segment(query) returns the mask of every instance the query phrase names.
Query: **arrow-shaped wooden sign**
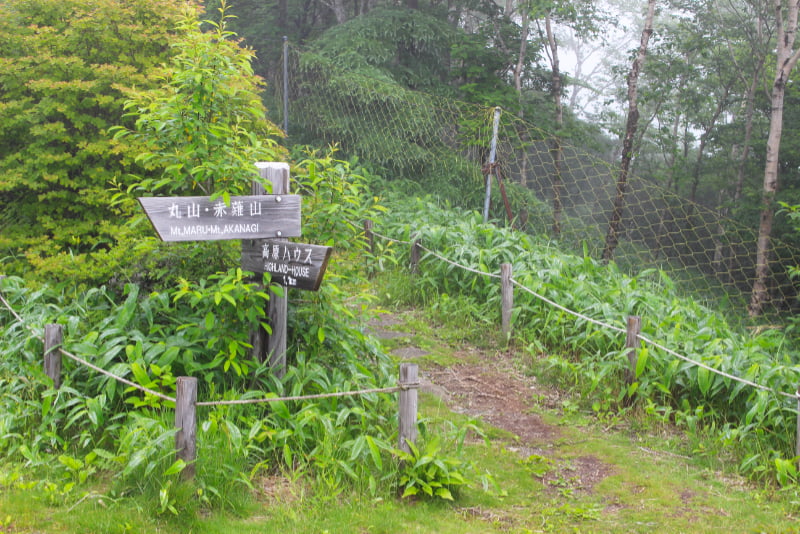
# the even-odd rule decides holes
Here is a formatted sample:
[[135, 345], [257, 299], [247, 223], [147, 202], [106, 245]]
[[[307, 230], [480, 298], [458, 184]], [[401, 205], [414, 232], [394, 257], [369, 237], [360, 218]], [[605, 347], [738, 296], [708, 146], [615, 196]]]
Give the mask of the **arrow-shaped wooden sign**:
[[247, 240], [242, 242], [242, 269], [258, 273], [269, 272], [272, 276], [272, 281], [287, 287], [315, 291], [319, 289], [322, 280], [332, 251], [332, 247], [298, 243], [278, 240], [265, 240], [253, 241]]
[[301, 235], [301, 197], [297, 195], [261, 195], [231, 197], [228, 205], [220, 198], [213, 201], [208, 197], [142, 197], [138, 199], [148, 217], [163, 241], [194, 241], [297, 237]]

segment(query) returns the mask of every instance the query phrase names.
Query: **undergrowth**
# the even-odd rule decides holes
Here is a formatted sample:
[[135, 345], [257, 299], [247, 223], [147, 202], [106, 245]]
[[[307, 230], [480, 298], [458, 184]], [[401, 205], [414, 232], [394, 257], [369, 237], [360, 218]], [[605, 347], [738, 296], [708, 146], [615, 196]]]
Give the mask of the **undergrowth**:
[[[798, 472], [793, 468], [797, 410], [793, 395], [799, 377], [797, 343], [791, 329], [754, 332], [730, 324], [724, 316], [688, 298], [678, 297], [674, 283], [662, 270], [648, 269], [631, 278], [613, 264], [604, 265], [586, 255], [578, 256], [561, 253], [555, 244], [520, 232], [484, 223], [478, 213], [442, 206], [435, 201], [397, 196], [389, 198], [393, 209], [380, 223], [379, 232], [408, 244], [417, 238], [423, 247], [469, 269], [462, 269], [425, 251], [416, 274], [401, 270], [386, 275], [387, 285], [380, 295], [387, 302], [421, 305], [445, 321], [475, 325], [462, 331], [475, 343], [497, 328], [501, 309], [499, 272], [501, 263], [512, 263], [514, 280], [531, 291], [515, 288], [512, 339], [496, 341], [509, 342], [526, 352], [528, 371], [578, 395], [598, 418], [613, 419], [634, 409], [657, 422], [675, 424], [687, 435], [692, 454], [718, 464], [718, 458], [732, 458], [739, 472], [758, 480], [773, 480], [784, 486], [798, 482]], [[760, 389], [710, 371], [642, 341], [635, 369], [631, 369], [624, 345], [626, 316], [642, 316], [642, 335], [687, 358], [716, 370], [761, 385]], [[410, 245], [394, 247], [397, 265], [409, 265]], [[578, 317], [548, 303], [533, 292], [583, 316]], [[591, 321], [599, 321], [614, 328], [604, 328]], [[632, 372], [632, 383], [625, 379]]]
[[0, 391], [0, 446], [5, 474], [0, 485], [24, 489], [57, 506], [71, 506], [87, 497], [100, 484], [108, 501], [123, 495], [145, 499], [156, 515], [176, 518], [199, 507], [238, 510], [252, 497], [255, 481], [274, 474], [305, 481], [314, 493], [332, 498], [346, 491], [382, 498], [394, 495], [414, 496], [417, 488], [430, 498], [453, 499], [456, 486], [473, 481], [474, 466], [448, 455], [455, 447], [438, 447], [451, 438], [422, 430], [414, 459], [398, 448], [396, 394], [374, 394], [199, 408], [198, 413], [196, 476], [188, 483], [181, 477], [187, 465], [175, 457], [174, 403], [102, 375], [66, 357], [58, 390], [42, 371], [42, 331], [45, 324], [62, 324], [66, 351], [117, 376], [168, 397], [175, 397], [177, 376], [198, 377], [198, 401], [220, 401], [291, 397], [393, 387], [397, 380], [396, 366], [365, 329], [372, 305], [361, 261], [367, 241], [349, 221], [375, 216], [383, 210], [377, 198], [369, 195], [364, 174], [329, 153], [307, 152], [295, 170], [296, 186], [316, 209], [306, 214], [307, 227], [314, 228], [317, 241], [337, 247], [320, 291], [292, 294], [286, 372], [281, 378], [268, 365], [251, 357], [249, 332], [266, 325], [265, 306], [271, 297], [286, 290], [235, 268], [148, 293], [130, 282], [121, 293], [105, 286], [82, 291], [68, 284], [28, 286], [20, 277], [1, 278], [0, 290], [14, 312], [0, 305]]

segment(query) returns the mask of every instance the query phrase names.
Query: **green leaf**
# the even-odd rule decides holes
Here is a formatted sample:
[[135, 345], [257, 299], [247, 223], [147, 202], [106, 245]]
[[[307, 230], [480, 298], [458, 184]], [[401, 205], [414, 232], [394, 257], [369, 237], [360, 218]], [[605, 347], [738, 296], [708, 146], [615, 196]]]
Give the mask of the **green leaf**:
[[635, 375], [638, 379], [644, 371], [646, 367], [649, 356], [649, 352], [647, 347], [642, 347], [638, 352], [638, 358], [636, 364]]
[[76, 471], [83, 468], [83, 462], [79, 460], [69, 456], [65, 455], [61, 455], [57, 458], [59, 462], [64, 465], [71, 470]]
[[419, 490], [419, 488], [415, 486], [407, 486], [404, 491], [401, 497], [401, 498], [405, 498], [410, 496], [414, 496], [418, 494]]
[[183, 471], [187, 465], [185, 461], [181, 459], [177, 459], [164, 473], [164, 476], [171, 476], [179, 473]]
[[435, 491], [435, 495], [441, 498], [452, 501], [454, 500], [452, 495], [449, 489], [445, 487], [440, 487]]
[[697, 378], [698, 386], [703, 396], [707, 396], [709, 390], [713, 381], [713, 376], [710, 371], [703, 367], [697, 367]]
[[369, 448], [370, 452], [373, 462], [379, 471], [383, 471], [383, 466], [381, 454], [379, 448], [375, 442], [374, 437], [367, 435], [365, 439]]

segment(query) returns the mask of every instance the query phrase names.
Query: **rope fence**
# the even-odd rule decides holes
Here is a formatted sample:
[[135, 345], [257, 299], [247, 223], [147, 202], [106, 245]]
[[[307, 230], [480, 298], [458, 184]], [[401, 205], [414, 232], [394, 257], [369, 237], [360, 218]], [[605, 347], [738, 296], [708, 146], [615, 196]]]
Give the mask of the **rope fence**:
[[[176, 404], [176, 449], [179, 458], [183, 458], [190, 467], [184, 475], [187, 479], [194, 476], [193, 462], [196, 458], [194, 439], [196, 424], [195, 408], [201, 406], [216, 406], [298, 401], [372, 394], [387, 394], [400, 393], [401, 399], [400, 405], [401, 448], [407, 449], [406, 439], [413, 443], [416, 436], [416, 420], [417, 390], [420, 386], [417, 365], [401, 363], [398, 386], [342, 392], [335, 392], [297, 396], [198, 402], [196, 398], [196, 378], [178, 377], [176, 389], [179, 393], [173, 398], [111, 373], [63, 349], [59, 325], [55, 339], [48, 339], [47, 327], [45, 331], [45, 369], [56, 369], [60, 374], [60, 363], [52, 364], [53, 356], [63, 354], [77, 363], [145, 393]], [[454, 267], [503, 282], [503, 331], [510, 334], [510, 320], [513, 297], [512, 287], [517, 287], [543, 302], [579, 319], [611, 331], [627, 334], [626, 347], [635, 350], [634, 342], [640, 341], [659, 349], [681, 360], [720, 376], [760, 390], [769, 392], [798, 401], [798, 436], [800, 436], [800, 391], [790, 393], [779, 391], [720, 370], [681, 354], [643, 335], [639, 332], [613, 325], [568, 308], [526, 287], [513, 278], [510, 264], [504, 264], [499, 275], [462, 265], [422, 245], [418, 238], [411, 242], [390, 237], [374, 231], [372, 221], [365, 221], [364, 228], [370, 248], [374, 252], [374, 237], [398, 244], [412, 246], [412, 259], [416, 262], [421, 260], [413, 249], [421, 249], [431, 256]], [[36, 336], [33, 326], [27, 324], [0, 292], [0, 300], [17, 321], [26, 326]], [[60, 385], [60, 376], [54, 376], [48, 371], [56, 386]], [[796, 447], [800, 456], [800, 438]], [[631, 365], [635, 369], [635, 360], [631, 358]], [[416, 271], [418, 265], [411, 265], [412, 270]], [[403, 434], [403, 427], [407, 428], [407, 433]]]
[[215, 401], [197, 402], [196, 406], [212, 406], [235, 405], [297, 401], [354, 396], [370, 394], [384, 394], [395, 393], [415, 389], [420, 387], [420, 382], [408, 383], [392, 387], [366, 389], [354, 391], [325, 393], [285, 397], [274, 397], [255, 399], [242, 399], [223, 401]]
[[[293, 396], [197, 402], [197, 379], [193, 377], [177, 377], [175, 398], [165, 395], [107, 371], [63, 349], [63, 329], [61, 324], [46, 324], [43, 337], [16, 312], [0, 290], [0, 300], [16, 320], [44, 343], [44, 370], [57, 390], [61, 384], [61, 355], [66, 356], [79, 364], [135, 389], [168, 402], [175, 402], [176, 456], [185, 462], [186, 466], [180, 475], [185, 479], [194, 479], [197, 455], [196, 436], [197, 421], [196, 408], [203, 406], [208, 407], [298, 401], [358, 396], [370, 394], [388, 394], [399, 393], [398, 423], [399, 427], [398, 447], [408, 453], [412, 452], [408, 443], [415, 443], [418, 431], [417, 426], [418, 390], [421, 386], [417, 364], [400, 363], [398, 386]], [[0, 275], [0, 282], [5, 277]]]
[[[790, 393], [779, 391], [746, 379], [741, 378], [703, 363], [681, 354], [637, 332], [635, 338], [653, 346], [681, 360], [723, 377], [757, 389], [774, 393], [787, 398], [796, 399], [800, 402], [800, 392]], [[568, 308], [532, 290], [511, 277], [508, 279], [512, 285], [519, 288], [545, 303], [577, 318], [603, 328], [624, 334], [628, 333], [627, 329], [604, 322]], [[488, 277], [498, 279], [503, 276], [496, 274], [478, 270], [455, 262], [425, 247], [417, 239], [413, 242], [398, 240], [373, 231], [371, 235], [403, 245], [413, 245], [419, 247], [438, 259], [464, 270]]]

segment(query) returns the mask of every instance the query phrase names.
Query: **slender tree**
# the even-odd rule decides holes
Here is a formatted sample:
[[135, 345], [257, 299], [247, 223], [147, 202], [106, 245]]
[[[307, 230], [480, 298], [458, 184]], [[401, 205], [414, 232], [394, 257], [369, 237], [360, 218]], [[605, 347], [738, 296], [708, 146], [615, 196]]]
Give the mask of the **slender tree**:
[[778, 183], [779, 155], [783, 124], [784, 101], [786, 88], [792, 70], [800, 57], [800, 49], [795, 49], [795, 44], [800, 6], [800, 0], [773, 0], [773, 6], [777, 39], [776, 46], [776, 70], [772, 85], [770, 102], [771, 106], [769, 133], [766, 148], [766, 159], [762, 195], [762, 206], [757, 243], [755, 279], [748, 308], [750, 316], [757, 316], [761, 314], [769, 300], [767, 285], [769, 273], [769, 258], [770, 244], [774, 215], [774, 206]]
[[628, 114], [622, 148], [621, 163], [616, 188], [616, 192], [602, 256], [603, 261], [610, 261], [619, 242], [619, 234], [624, 206], [624, 200], [630, 167], [633, 156], [633, 146], [639, 119], [637, 96], [638, 79], [645, 60], [649, 39], [653, 32], [653, 23], [656, 0], [648, 0], [648, 7], [637, 55], [628, 76]]

